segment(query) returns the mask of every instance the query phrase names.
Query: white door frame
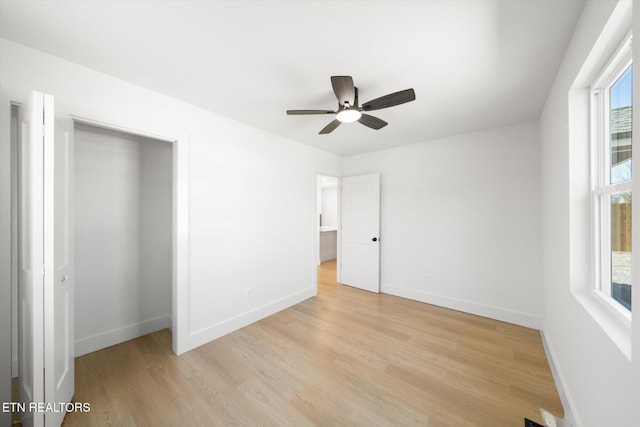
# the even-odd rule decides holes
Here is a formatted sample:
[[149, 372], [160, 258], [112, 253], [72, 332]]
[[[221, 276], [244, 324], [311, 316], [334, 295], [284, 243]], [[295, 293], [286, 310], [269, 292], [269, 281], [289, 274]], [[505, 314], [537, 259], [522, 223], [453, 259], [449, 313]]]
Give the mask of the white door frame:
[[125, 133], [167, 142], [172, 144], [172, 158], [173, 166], [172, 183], [173, 187], [172, 204], [172, 298], [172, 349], [178, 355], [189, 350], [188, 333], [188, 283], [189, 215], [189, 177], [188, 172], [189, 160], [189, 138], [187, 134], [176, 137], [169, 137], [147, 130], [127, 127], [117, 124], [117, 119], [111, 121], [107, 112], [106, 119], [98, 120], [73, 114], [69, 114], [75, 122]]
[[[11, 253], [12, 245], [12, 187], [11, 183], [12, 171], [11, 141], [10, 137], [11, 127], [11, 104], [9, 99], [4, 96], [0, 96], [0, 156], [0, 402], [12, 402], [12, 362], [13, 358], [12, 343], [13, 339], [12, 334], [12, 305], [13, 300], [12, 291], [12, 257]], [[11, 425], [11, 413], [0, 412], [0, 425]]]

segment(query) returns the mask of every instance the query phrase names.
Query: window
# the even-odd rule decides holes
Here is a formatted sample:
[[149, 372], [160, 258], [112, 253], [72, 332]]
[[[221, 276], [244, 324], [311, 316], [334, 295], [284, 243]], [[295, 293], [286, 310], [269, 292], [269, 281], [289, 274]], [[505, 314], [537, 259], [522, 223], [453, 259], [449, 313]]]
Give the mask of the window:
[[631, 36], [628, 36], [596, 80], [592, 86], [592, 199], [594, 231], [594, 291], [613, 308], [629, 318], [631, 314], [632, 268], [631, 260], [632, 244], [631, 240], [632, 184], [632, 79], [633, 69], [631, 51]]

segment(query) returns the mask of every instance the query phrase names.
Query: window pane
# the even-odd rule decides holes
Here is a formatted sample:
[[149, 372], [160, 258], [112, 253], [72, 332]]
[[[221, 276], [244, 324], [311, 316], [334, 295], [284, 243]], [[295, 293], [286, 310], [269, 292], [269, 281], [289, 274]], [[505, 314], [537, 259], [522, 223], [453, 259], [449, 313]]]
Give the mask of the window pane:
[[610, 156], [611, 166], [610, 182], [613, 184], [629, 180], [631, 179], [632, 163], [631, 139], [632, 129], [632, 66], [629, 66], [626, 70], [610, 88], [610, 129], [611, 133], [610, 140]]
[[622, 192], [611, 195], [611, 297], [631, 311], [631, 254], [632, 250], [631, 235], [632, 226], [631, 225], [632, 212], [631, 205], [631, 192]]

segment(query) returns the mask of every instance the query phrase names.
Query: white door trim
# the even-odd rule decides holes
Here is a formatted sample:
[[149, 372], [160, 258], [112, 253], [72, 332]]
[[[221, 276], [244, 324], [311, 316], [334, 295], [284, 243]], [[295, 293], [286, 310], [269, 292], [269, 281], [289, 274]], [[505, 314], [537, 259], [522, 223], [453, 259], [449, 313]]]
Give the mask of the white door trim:
[[[11, 104], [9, 99], [3, 95], [0, 95], [0, 219], [0, 402], [10, 402], [12, 393], [12, 332], [12, 303], [13, 299], [12, 292], [12, 267], [11, 263], [12, 257], [11, 253], [12, 239], [12, 194], [11, 177], [13, 169], [11, 151]], [[11, 414], [0, 412], [0, 425], [11, 425]]]

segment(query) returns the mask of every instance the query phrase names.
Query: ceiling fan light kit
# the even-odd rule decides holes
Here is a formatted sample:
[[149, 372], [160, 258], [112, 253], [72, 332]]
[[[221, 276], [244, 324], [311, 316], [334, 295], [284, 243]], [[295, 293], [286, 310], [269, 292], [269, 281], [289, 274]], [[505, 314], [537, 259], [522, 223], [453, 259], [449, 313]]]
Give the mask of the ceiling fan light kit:
[[349, 123], [354, 122], [360, 119], [362, 115], [362, 114], [359, 110], [353, 109], [346, 109], [339, 111], [336, 115], [337, 120], [338, 120], [344, 123]]
[[362, 124], [373, 129], [378, 130], [387, 125], [388, 123], [376, 117], [364, 113], [364, 112], [386, 108], [398, 105], [415, 100], [415, 91], [412, 89], [408, 89], [383, 96], [367, 102], [360, 107], [358, 103], [358, 91], [354, 84], [351, 76], [332, 76], [331, 81], [334, 92], [338, 100], [338, 111], [324, 110], [287, 110], [287, 115], [304, 115], [327, 114], [335, 114], [336, 118], [321, 130], [319, 134], [326, 134], [331, 132], [337, 128], [341, 123], [349, 123], [357, 121]]

